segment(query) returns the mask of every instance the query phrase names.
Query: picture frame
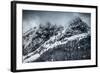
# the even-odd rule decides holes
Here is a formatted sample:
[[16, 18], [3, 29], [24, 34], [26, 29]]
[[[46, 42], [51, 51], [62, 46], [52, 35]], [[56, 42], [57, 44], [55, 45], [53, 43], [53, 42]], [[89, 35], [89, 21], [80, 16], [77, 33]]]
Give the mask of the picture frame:
[[98, 8], [97, 6], [87, 5], [62, 4], [58, 3], [48, 3], [38, 2], [18, 1], [11, 1], [11, 71], [14, 72], [33, 71], [62, 69], [84, 68], [93, 67], [97, 67], [97, 60], [98, 62], [97, 55], [97, 39], [98, 41], [97, 32], [98, 13]]

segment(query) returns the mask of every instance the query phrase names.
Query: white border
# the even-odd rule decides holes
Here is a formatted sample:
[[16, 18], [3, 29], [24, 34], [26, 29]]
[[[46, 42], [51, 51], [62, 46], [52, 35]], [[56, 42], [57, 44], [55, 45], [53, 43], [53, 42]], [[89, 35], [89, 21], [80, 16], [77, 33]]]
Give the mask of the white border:
[[[17, 22], [16, 27], [17, 25], [17, 43], [16, 52], [17, 58], [16, 56], [17, 63], [16, 61], [17, 66], [17, 70], [30, 69], [34, 69], [45, 68], [60, 67], [65, 67], [78, 66], [82, 66], [95, 65], [96, 61], [95, 63], [96, 55], [96, 46], [95, 42], [96, 44], [96, 38], [95, 40], [96, 36], [95, 38], [96, 34], [94, 33], [96, 33], [95, 28], [96, 30], [95, 26], [96, 28], [96, 10], [92, 8], [83, 8], [79, 7], [81, 8], [77, 7], [69, 7], [65, 6], [67, 7], [53, 6], [37, 5], [20, 4], [19, 4], [17, 4], [17, 13], [16, 11]], [[91, 13], [91, 60], [85, 60], [69, 61], [65, 61], [61, 62], [63, 61], [57, 62], [47, 62], [43, 63], [45, 62], [33, 63], [22, 63], [22, 12], [23, 8], [25, 10], [42, 10], [42, 11], [44, 10], [49, 11], [47, 10], [52, 11], [56, 11], [71, 12], [78, 12], [87, 13]]]

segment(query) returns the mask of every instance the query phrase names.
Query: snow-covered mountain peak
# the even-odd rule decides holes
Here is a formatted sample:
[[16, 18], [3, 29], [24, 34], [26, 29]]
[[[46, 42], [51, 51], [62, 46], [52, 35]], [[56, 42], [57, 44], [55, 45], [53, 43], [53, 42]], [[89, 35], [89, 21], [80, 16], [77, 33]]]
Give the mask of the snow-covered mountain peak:
[[[50, 22], [46, 22], [48, 23], [42, 25], [42, 24], [39, 25], [37, 30], [35, 29], [30, 29], [26, 35], [22, 37], [25, 39], [22, 40], [24, 41], [23, 46], [23, 58], [24, 62], [42, 61], [53, 60], [54, 60], [54, 59], [55, 58], [51, 58], [50, 54], [48, 53], [51, 53], [60, 49], [61, 51], [63, 50], [67, 51], [63, 53], [69, 53], [68, 51], [73, 49], [73, 53], [72, 51], [73, 54], [76, 49], [80, 49], [80, 47], [84, 49], [81, 49], [80, 51], [89, 47], [90, 47], [90, 32], [89, 34], [90, 29], [88, 25], [83, 21], [82, 20], [80, 17], [75, 17], [69, 25], [68, 27], [63, 27], [62, 25], [52, 24]], [[68, 60], [71, 58], [67, 58], [72, 55], [68, 55], [63, 59]], [[50, 58], [48, 59], [47, 60], [44, 56], [45, 54], [47, 58]], [[85, 43], [86, 43], [85, 48], [83, 48], [84, 44]], [[27, 38], [29, 40], [26, 43]], [[85, 42], [82, 42], [82, 44], [79, 42], [83, 41]], [[88, 57], [88, 54], [85, 55], [87, 55], [86, 58]], [[53, 55], [56, 56], [54, 55], [55, 54], [51, 54]], [[58, 57], [57, 54], [56, 57]], [[49, 54], [49, 56], [47, 55], [48, 54]], [[84, 55], [79, 55], [82, 56]], [[73, 56], [72, 59], [74, 58]], [[57, 60], [59, 59], [56, 59], [55, 60]], [[27, 37], [25, 38], [23, 37]], [[55, 50], [56, 48], [57, 50]], [[79, 59], [78, 57], [77, 59]]]

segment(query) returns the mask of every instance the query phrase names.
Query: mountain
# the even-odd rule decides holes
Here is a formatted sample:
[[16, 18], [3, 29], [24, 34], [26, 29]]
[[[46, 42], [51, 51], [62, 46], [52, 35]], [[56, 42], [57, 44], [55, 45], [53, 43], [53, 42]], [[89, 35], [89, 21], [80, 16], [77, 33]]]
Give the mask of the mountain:
[[[25, 63], [31, 62], [35, 62], [52, 61], [56, 61], [73, 60], [77, 60], [90, 59], [91, 54], [90, 50], [91, 52], [91, 45], [90, 47], [91, 41], [90, 43], [91, 39], [90, 33], [89, 30], [90, 32], [90, 27], [83, 21], [82, 20], [80, 17], [78, 17], [73, 20], [72, 21], [69, 25], [68, 28], [64, 28], [63, 26], [57, 26], [56, 24], [54, 25], [48, 22], [47, 24], [43, 26], [41, 23], [39, 26], [39, 28], [32, 37], [29, 44], [22, 50], [26, 50], [24, 51], [23, 52], [23, 59]], [[34, 33], [33, 31], [32, 35]], [[34, 36], [35, 34], [35, 38]]]

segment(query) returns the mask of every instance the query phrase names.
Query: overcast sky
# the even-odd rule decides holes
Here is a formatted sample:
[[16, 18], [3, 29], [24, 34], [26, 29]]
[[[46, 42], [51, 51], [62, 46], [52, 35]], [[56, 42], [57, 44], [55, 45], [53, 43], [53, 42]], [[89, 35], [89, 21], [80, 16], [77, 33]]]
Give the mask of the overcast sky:
[[63, 12], [49, 11], [42, 11], [28, 10], [23, 10], [23, 22], [22, 20], [23, 24], [23, 33], [30, 29], [31, 28], [32, 28], [39, 25], [41, 22], [41, 24], [45, 24], [45, 23], [49, 22], [53, 24], [61, 25], [65, 27], [67, 27], [70, 21], [76, 17], [78, 16], [85, 22], [90, 26], [91, 22], [90, 24], [91, 20], [90, 22], [91, 18], [91, 14], [89, 13], [83, 13], [69, 12]]

